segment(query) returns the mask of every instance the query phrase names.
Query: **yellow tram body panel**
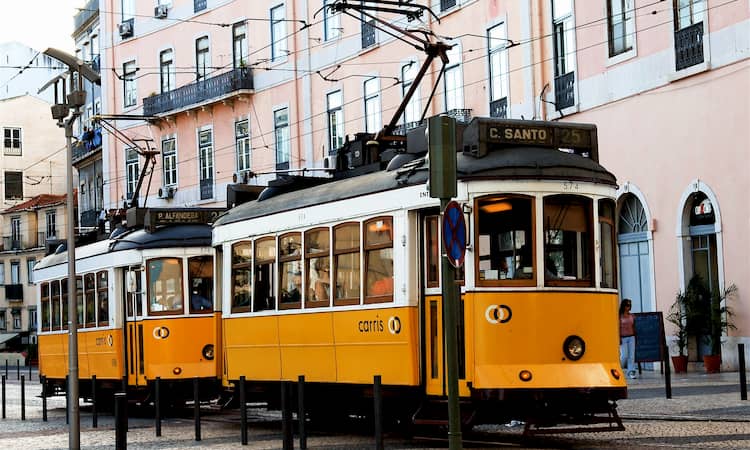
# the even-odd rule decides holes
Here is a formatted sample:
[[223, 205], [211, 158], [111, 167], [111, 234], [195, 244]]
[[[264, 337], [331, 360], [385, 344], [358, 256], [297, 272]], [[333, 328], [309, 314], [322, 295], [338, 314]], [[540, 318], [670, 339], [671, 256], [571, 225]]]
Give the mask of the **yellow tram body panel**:
[[[83, 331], [79, 329], [77, 334], [78, 338], [78, 361], [79, 379], [89, 379], [95, 374], [99, 380], [108, 379], [118, 380], [122, 378], [123, 369], [122, 358], [122, 347], [123, 343], [121, 330], [115, 329], [110, 329]], [[57, 333], [55, 334], [42, 334], [38, 336], [40, 368], [41, 374], [50, 379], [62, 379], [68, 374], [69, 362], [69, 338], [67, 333]]]
[[381, 375], [383, 384], [413, 386], [419, 384], [419, 330], [418, 309], [414, 307], [327, 311], [298, 314], [226, 318], [223, 322], [223, 338], [226, 355], [226, 380], [236, 380], [243, 375], [248, 380], [264, 381], [295, 380], [302, 374], [309, 382], [371, 384], [375, 375]]
[[[618, 296], [614, 293], [533, 291], [529, 292], [487, 293], [477, 292], [466, 294], [467, 366], [474, 389], [495, 389], [507, 387], [540, 388], [611, 387], [626, 387], [623, 375], [619, 380], [612, 374], [613, 369], [621, 372], [619, 360]], [[566, 338], [573, 335], [578, 336], [585, 341], [585, 353], [579, 361], [568, 360], [563, 353], [563, 344]], [[524, 382], [519, 381], [519, 373], [525, 370], [531, 372], [531, 380]]]
[[[129, 321], [128, 326], [143, 326], [143, 332], [144, 374], [146, 379], [153, 380], [157, 377], [164, 379], [189, 379], [194, 377], [207, 378], [217, 376], [217, 356], [210, 360], [205, 358], [203, 354], [203, 348], [207, 345], [215, 345], [215, 320], [220, 320], [212, 315], [143, 320], [133, 323]], [[215, 347], [215, 354], [219, 349]]]

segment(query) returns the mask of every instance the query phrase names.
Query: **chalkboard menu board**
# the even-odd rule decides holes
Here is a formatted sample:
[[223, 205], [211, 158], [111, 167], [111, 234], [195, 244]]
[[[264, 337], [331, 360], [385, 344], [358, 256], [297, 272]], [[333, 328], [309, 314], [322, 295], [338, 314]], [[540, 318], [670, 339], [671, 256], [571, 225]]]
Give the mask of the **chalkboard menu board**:
[[664, 360], [663, 349], [662, 343], [665, 342], [663, 323], [662, 312], [648, 312], [646, 313], [634, 313], [635, 319], [636, 344], [635, 355], [636, 362], [659, 362]]

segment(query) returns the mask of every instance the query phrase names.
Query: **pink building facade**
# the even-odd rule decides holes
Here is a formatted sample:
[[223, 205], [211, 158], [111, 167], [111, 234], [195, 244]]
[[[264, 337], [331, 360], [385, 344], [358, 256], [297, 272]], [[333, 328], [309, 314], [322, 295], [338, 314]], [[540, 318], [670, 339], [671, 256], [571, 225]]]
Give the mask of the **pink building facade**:
[[[424, 0], [413, 2], [433, 9], [410, 21], [401, 14], [371, 12], [390, 23], [453, 46], [442, 74], [440, 61], [433, 61], [397, 123], [406, 128], [426, 115], [450, 114], [461, 120], [481, 116], [588, 122], [598, 124], [601, 162], [617, 176], [621, 186], [619, 209], [620, 286], [624, 296], [633, 299], [635, 311], [668, 311], [676, 294], [696, 272], [717, 289], [736, 283], [738, 294], [732, 301], [736, 330], [730, 330], [723, 349], [725, 367], [737, 367], [736, 342], [746, 342], [750, 334], [749, 217], [750, 121], [750, 6], [749, 2], [604, 0], [595, 2], [567, 0]], [[133, 142], [125, 144], [108, 133], [104, 140], [105, 208], [117, 208], [129, 202], [146, 159], [133, 149], [154, 150], [154, 170], [139, 191], [140, 206], [226, 206], [227, 186], [235, 182], [264, 185], [281, 173], [325, 175], [326, 157], [352, 133], [377, 131], [391, 119], [427, 55], [383, 31], [354, 8], [338, 14], [324, 8], [326, 1], [102, 0], [102, 19], [102, 104], [104, 113], [133, 116], [112, 123]], [[695, 340], [690, 358], [697, 361], [706, 350]]]

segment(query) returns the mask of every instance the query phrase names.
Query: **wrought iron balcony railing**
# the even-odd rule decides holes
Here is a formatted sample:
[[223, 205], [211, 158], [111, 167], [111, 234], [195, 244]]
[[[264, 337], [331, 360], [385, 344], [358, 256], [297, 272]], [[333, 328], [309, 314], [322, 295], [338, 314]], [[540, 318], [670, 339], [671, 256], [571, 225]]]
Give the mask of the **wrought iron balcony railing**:
[[208, 178], [200, 180], [200, 198], [201, 200], [213, 198], [213, 192], [214, 182], [213, 178]]
[[374, 24], [374, 20], [369, 20], [371, 21], [362, 22], [361, 27], [361, 33], [362, 45], [361, 43], [363, 49], [370, 47], [376, 43], [376, 30]]
[[497, 118], [507, 118], [507, 97], [504, 97], [490, 102], [490, 117]]
[[572, 106], [575, 104], [574, 85], [575, 81], [574, 72], [569, 72], [569, 73], [556, 77], [554, 81], [555, 89], [555, 106], [558, 111]]
[[144, 115], [156, 115], [221, 98], [237, 91], [253, 89], [252, 71], [248, 68], [237, 68], [213, 77], [207, 78], [165, 93], [150, 96], [143, 99], [144, 109]]
[[23, 288], [22, 284], [5, 284], [5, 295], [6, 301], [11, 302], [24, 301]]
[[81, 221], [80, 225], [83, 227], [94, 227], [98, 226], [98, 220], [100, 212], [96, 209], [92, 210], [88, 210], [81, 213]]
[[703, 21], [675, 31], [675, 58], [676, 70], [681, 70], [704, 62], [703, 41]]
[[196, 13], [205, 9], [206, 9], [207, 5], [207, 0], [194, 0], [194, 12]]
[[74, 165], [91, 154], [101, 149], [102, 141], [101, 128], [97, 127], [92, 130], [87, 131], [83, 133], [73, 147], [72, 161]]

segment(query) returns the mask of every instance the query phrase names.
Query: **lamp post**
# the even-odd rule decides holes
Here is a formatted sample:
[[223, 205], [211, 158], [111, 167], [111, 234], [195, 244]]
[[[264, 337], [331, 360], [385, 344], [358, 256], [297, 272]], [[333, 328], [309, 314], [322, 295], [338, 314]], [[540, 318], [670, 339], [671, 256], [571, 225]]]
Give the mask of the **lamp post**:
[[[80, 449], [80, 424], [78, 367], [77, 308], [75, 257], [75, 220], [72, 155], [73, 125], [81, 113], [80, 108], [85, 104], [86, 93], [82, 88], [82, 77], [99, 84], [100, 80], [99, 75], [77, 58], [60, 50], [49, 48], [44, 53], [68, 66], [70, 94], [66, 95], [66, 90], [64, 74], [54, 78], [39, 90], [42, 91], [51, 85], [55, 85], [55, 104], [51, 107], [53, 119], [57, 121], [58, 126], [65, 129], [67, 152], [66, 162], [67, 170], [66, 184], [67, 188], [66, 211], [67, 215], [66, 232], [68, 259], [68, 338], [69, 365], [67, 394], [68, 399], [69, 433], [69, 449]], [[59, 101], [57, 85], [62, 81], [62, 100]]]

